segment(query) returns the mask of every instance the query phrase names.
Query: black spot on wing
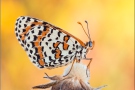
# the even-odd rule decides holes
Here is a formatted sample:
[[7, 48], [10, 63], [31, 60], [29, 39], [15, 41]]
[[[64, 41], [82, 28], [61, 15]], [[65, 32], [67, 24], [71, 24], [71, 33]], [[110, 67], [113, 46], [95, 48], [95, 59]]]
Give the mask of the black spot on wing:
[[47, 37], [50, 37], [51, 33], [50, 35], [49, 33]]
[[30, 35], [28, 38], [29, 41], [30, 37]]
[[27, 27], [27, 24], [24, 24], [24, 27]]
[[29, 17], [28, 16], [26, 21], [30, 21], [31, 18]]
[[33, 57], [34, 60], [37, 60], [35, 59], [37, 58]]
[[48, 46], [48, 42], [46, 42], [47, 47]]
[[68, 57], [69, 56], [65, 56], [64, 59], [67, 59]]
[[34, 42], [30, 42], [32, 46], [33, 49], [34, 45], [35, 47]]
[[56, 40], [58, 40], [58, 37], [56, 37]]
[[22, 40], [22, 43], [26, 44], [24, 40]]
[[48, 48], [51, 49], [51, 47]]
[[23, 36], [19, 35], [20, 38], [23, 38], [21, 37]]
[[35, 26], [35, 24], [31, 24], [31, 27]]
[[72, 48], [72, 50], [75, 50], [75, 48]]
[[53, 29], [51, 29], [51, 33], [53, 33]]
[[17, 38], [18, 37], [18, 33], [16, 33]]
[[68, 54], [72, 54], [71, 50], [70, 52], [69, 50]]
[[18, 23], [17, 21], [15, 25], [16, 25], [17, 27]]
[[23, 33], [24, 32], [27, 30], [23, 29]]
[[47, 67], [49, 67], [49, 65], [47, 64], [44, 65]]
[[44, 51], [44, 56], [47, 57], [46, 51], [45, 53]]
[[66, 62], [68, 62], [68, 59], [66, 59]]
[[36, 47], [35, 49], [35, 54], [39, 53], [38, 52], [38, 49]]
[[28, 48], [25, 48], [25, 51], [28, 51]]
[[20, 19], [19, 23], [23, 22], [21, 21]]
[[42, 40], [43, 42], [46, 37], [43, 37]]
[[16, 25], [17, 27], [18, 23], [17, 21], [15, 25]]
[[21, 37], [23, 36], [19, 35], [20, 38], [23, 38]]
[[45, 25], [49, 23], [46, 22], [41, 23]]
[[23, 46], [25, 45], [21, 44], [22, 47], [25, 47]]
[[53, 55], [55, 53], [57, 52], [54, 50], [51, 51]]
[[30, 51], [31, 55], [33, 52], [31, 49]]
[[32, 40], [36, 41], [37, 40], [37, 36], [35, 35], [34, 34], [34, 39]]
[[37, 60], [41, 59], [40, 58], [40, 57], [37, 53], [36, 57], [37, 55]]
[[43, 31], [47, 31], [46, 30], [48, 27], [49, 26], [44, 26], [43, 29]]
[[35, 61], [31, 61], [35, 64], [37, 63]]
[[20, 23], [19, 25], [19, 29], [21, 27]]
[[39, 29], [38, 35], [41, 35], [42, 33], [41, 29], [40, 31]]
[[17, 31], [17, 28], [15, 28], [15, 31]]
[[58, 34], [59, 38], [61, 36], [59, 35], [63, 32], [59, 31]]
[[52, 59], [50, 55], [49, 58], [49, 60], [53, 62], [56, 61]]
[[19, 38], [18, 41], [21, 41]]
[[19, 19], [18, 17], [16, 21], [18, 22], [21, 18], [20, 16]]
[[72, 60], [73, 55], [72, 57], [71, 55], [70, 60]]
[[38, 22], [38, 20], [34, 18], [33, 17], [34, 21], [34, 22]]
[[52, 41], [52, 39], [47, 40], [50, 41]]
[[[22, 20], [26, 18], [24, 17], [22, 17]], [[18, 18], [18, 20], [19, 20], [19, 19]]]
[[29, 56], [30, 57], [31, 57], [30, 53]]
[[78, 49], [78, 45], [76, 45], [77, 50]]
[[39, 29], [42, 27], [40, 26], [36, 27]]
[[34, 33], [34, 30], [30, 31], [33, 33]]
[[27, 44], [27, 47], [30, 47], [30, 44]]
[[75, 44], [77, 44], [77, 41], [75, 41]]

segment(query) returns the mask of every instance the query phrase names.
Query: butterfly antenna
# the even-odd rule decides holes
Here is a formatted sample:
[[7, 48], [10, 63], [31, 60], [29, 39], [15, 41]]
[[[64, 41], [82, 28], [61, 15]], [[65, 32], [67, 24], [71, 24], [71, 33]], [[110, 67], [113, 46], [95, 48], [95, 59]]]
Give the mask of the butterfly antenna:
[[90, 41], [91, 41], [90, 34], [88, 26], [88, 22], [86, 20], [85, 22], [87, 25], [88, 33], [89, 37], [88, 35]]
[[81, 25], [84, 31], [88, 38], [89, 38], [89, 37], [84, 28], [82, 24], [80, 23], [82, 22], [76, 22]]

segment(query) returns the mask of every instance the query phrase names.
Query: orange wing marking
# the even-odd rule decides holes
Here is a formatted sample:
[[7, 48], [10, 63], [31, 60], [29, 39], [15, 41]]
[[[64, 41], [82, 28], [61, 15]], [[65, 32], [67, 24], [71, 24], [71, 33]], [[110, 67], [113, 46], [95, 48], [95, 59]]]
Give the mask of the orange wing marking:
[[37, 46], [39, 45], [39, 42], [34, 42], [34, 45]]
[[61, 51], [58, 49], [56, 49], [56, 51], [55, 58], [58, 59], [61, 57]]
[[45, 62], [41, 59], [40, 58], [39, 63], [42, 67], [43, 66], [45, 65]]
[[52, 47], [57, 48], [60, 43], [58, 40], [57, 42], [52, 45], [54, 46]]
[[65, 41], [63, 44], [63, 49], [66, 50], [67, 50], [69, 46]]
[[68, 36], [64, 36], [64, 40], [66, 43], [69, 39], [69, 37]]

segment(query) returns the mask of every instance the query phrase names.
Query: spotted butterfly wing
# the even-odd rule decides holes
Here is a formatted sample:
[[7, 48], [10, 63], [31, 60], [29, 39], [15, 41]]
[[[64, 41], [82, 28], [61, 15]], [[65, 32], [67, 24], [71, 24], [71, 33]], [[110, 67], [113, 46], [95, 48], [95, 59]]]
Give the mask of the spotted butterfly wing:
[[55, 26], [47, 22], [34, 18], [26, 16], [22, 16], [18, 18], [15, 25], [15, 33], [18, 40], [21, 45], [26, 52], [30, 59], [37, 67], [42, 68], [54, 68], [69, 64], [70, 63], [76, 58], [79, 59], [84, 58], [86, 54], [87, 48], [85, 44], [79, 39], [70, 34], [62, 29]]

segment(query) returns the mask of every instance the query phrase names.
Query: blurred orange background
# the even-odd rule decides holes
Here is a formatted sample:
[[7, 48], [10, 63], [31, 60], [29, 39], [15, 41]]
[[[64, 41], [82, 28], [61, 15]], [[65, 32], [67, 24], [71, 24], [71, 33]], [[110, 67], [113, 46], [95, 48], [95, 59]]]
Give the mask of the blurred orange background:
[[[41, 19], [51, 23], [54, 25], [59, 27], [67, 31], [80, 39], [85, 42], [89, 40], [88, 39], [81, 27], [81, 26], [77, 24], [78, 21], [82, 22], [82, 23], [86, 29], [86, 23], [84, 23], [84, 20], [87, 20], [89, 23], [91, 37], [95, 42], [95, 46], [93, 50], [87, 56], [93, 58], [90, 69], [91, 74], [90, 83], [92, 87], [96, 87], [107, 84], [108, 86], [101, 90], [134, 90], [134, 0], [1, 0], [2, 5], [1, 14], [1, 25], [2, 49], [1, 74], [1, 90], [31, 90], [31, 87], [49, 82], [50, 81], [43, 78], [45, 71], [49, 76], [55, 75], [59, 75], [63, 73], [65, 67], [61, 67], [56, 69], [49, 70], [45, 69], [40, 70], [31, 63], [26, 53], [16, 39], [14, 30], [15, 24], [16, 19], [20, 16], [29, 16]], [[82, 61], [87, 65], [88, 61]]]

